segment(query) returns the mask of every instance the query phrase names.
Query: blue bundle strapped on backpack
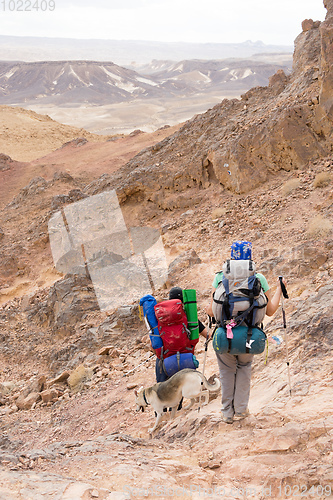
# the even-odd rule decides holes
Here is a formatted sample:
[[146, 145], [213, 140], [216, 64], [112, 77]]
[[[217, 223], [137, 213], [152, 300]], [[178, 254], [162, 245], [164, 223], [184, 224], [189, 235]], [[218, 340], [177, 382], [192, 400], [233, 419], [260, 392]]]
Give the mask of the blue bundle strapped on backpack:
[[199, 363], [195, 356], [191, 353], [178, 353], [163, 360], [163, 368], [168, 378], [177, 372], [186, 368], [196, 369], [199, 365]]
[[236, 260], [251, 260], [252, 258], [252, 243], [247, 241], [241, 241], [237, 240], [239, 241], [234, 242], [231, 247], [231, 259]]
[[153, 349], [159, 349], [163, 347], [163, 342], [160, 335], [158, 328], [158, 322], [155, 313], [154, 307], [157, 303], [156, 299], [151, 295], [148, 294], [140, 299], [140, 305], [143, 311], [144, 317], [149, 334], [151, 343]]

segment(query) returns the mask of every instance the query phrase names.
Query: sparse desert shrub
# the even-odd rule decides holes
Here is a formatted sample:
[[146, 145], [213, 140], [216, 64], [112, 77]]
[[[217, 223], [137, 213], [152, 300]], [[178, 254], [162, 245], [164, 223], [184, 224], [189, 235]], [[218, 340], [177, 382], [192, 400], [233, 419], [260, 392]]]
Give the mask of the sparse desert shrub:
[[300, 184], [300, 180], [296, 178], [294, 178], [289, 180], [282, 186], [281, 191], [282, 196], [287, 196], [293, 191], [298, 188]]
[[310, 238], [320, 237], [324, 237], [328, 235], [331, 231], [333, 226], [332, 225], [331, 221], [320, 216], [317, 216], [309, 221], [307, 232], [307, 236]]
[[80, 391], [85, 381], [89, 380], [90, 379], [92, 374], [90, 369], [89, 371], [84, 365], [80, 365], [72, 372], [67, 380], [69, 386], [74, 393]]
[[314, 180], [313, 184], [315, 188], [326, 187], [331, 182], [332, 178], [331, 173], [329, 172], [319, 172], [321, 173], [317, 174]]
[[212, 219], [217, 219], [221, 217], [226, 214], [226, 209], [223, 207], [216, 207], [212, 212]]

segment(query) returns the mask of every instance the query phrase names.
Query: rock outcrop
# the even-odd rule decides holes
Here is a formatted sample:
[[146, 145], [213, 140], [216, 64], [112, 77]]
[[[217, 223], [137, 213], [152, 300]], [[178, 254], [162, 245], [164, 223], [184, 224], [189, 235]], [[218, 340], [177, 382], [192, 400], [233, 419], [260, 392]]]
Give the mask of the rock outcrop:
[[70, 333], [75, 325], [90, 311], [98, 310], [99, 308], [97, 300], [91, 280], [84, 276], [80, 275], [66, 275], [64, 278], [56, 282], [51, 288], [45, 300], [41, 302], [37, 299], [32, 305], [27, 308], [26, 312], [29, 319], [33, 319], [35, 323], [51, 327], [55, 332], [62, 333]]
[[[321, 79], [320, 102], [320, 107], [323, 114], [328, 120], [329, 123], [325, 125], [325, 131], [330, 137], [332, 136], [333, 118], [333, 70], [332, 72], [333, 64], [333, 0], [324, 0], [324, 5], [327, 10], [327, 14], [324, 22], [320, 24], [321, 44]], [[319, 114], [319, 118], [323, 119], [321, 114]]]

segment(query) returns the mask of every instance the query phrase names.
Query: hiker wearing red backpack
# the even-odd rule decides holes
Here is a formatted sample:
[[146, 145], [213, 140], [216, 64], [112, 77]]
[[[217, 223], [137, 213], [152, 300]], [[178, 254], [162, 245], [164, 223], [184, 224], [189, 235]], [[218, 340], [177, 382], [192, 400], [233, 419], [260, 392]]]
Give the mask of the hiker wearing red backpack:
[[146, 295], [140, 299], [140, 304], [149, 334], [152, 347], [157, 357], [155, 367], [156, 381], [161, 382], [165, 381], [175, 373], [185, 368], [196, 369], [199, 364], [194, 355], [194, 349], [199, 339], [199, 335], [206, 336], [207, 332], [205, 327], [198, 319], [196, 297], [196, 291], [191, 289], [182, 289], [178, 287], [173, 287], [169, 293], [169, 299], [158, 303], [152, 295]]
[[222, 420], [231, 425], [235, 419], [243, 419], [249, 414], [248, 405], [250, 393], [251, 373], [251, 367], [254, 354], [262, 352], [265, 346], [266, 336], [262, 329], [262, 323], [265, 315], [272, 316], [278, 308], [281, 296], [280, 280], [276, 291], [273, 295], [265, 278], [262, 274], [255, 272], [255, 265], [252, 259], [252, 243], [245, 241], [235, 241], [231, 247], [231, 259], [227, 260], [223, 267], [223, 271], [218, 272], [213, 281], [212, 300], [207, 309], [207, 313], [216, 319], [218, 327], [213, 340], [213, 345], [217, 358], [220, 374], [222, 390]]
[[[172, 344], [172, 357], [170, 356], [170, 352], [166, 352], [170, 345], [170, 343], [165, 340], [163, 342], [163, 353], [157, 351], [156, 365], [155, 366], [156, 381], [161, 382], [167, 380], [174, 373], [180, 369], [189, 368], [197, 368], [199, 363], [195, 361], [194, 353], [194, 349], [199, 339], [190, 339], [190, 333], [188, 330], [185, 334], [179, 335], [179, 343], [173, 338], [171, 338]], [[170, 301], [178, 301], [178, 307], [181, 312], [183, 309], [183, 290], [179, 287], [172, 287], [169, 293], [169, 301], [159, 303], [163, 305]], [[206, 327], [198, 320], [199, 335], [200, 335], [206, 338], [207, 332]], [[185, 332], [188, 325], [186, 314], [184, 314], [182, 318]], [[159, 325], [159, 329], [163, 341], [163, 332], [165, 329], [161, 323]], [[180, 364], [177, 359], [177, 353], [181, 354], [184, 361]], [[155, 310], [157, 318], [159, 317], [158, 312], [156, 312], [159, 308], [157, 303]], [[171, 365], [172, 362], [177, 363], [176, 365]], [[181, 329], [178, 326], [178, 333]], [[191, 364], [194, 358], [194, 365]], [[171, 369], [165, 369], [170, 366]]]

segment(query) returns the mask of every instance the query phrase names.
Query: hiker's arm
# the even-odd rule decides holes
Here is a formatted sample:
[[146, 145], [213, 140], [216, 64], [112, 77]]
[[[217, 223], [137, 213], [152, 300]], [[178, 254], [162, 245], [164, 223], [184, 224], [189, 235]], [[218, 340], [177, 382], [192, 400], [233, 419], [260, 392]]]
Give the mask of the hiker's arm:
[[200, 330], [199, 335], [205, 338], [206, 340], [207, 334], [207, 329], [205, 326], [204, 330], [201, 331]]
[[205, 325], [199, 320], [198, 319], [199, 331], [199, 335], [205, 338], [206, 340], [207, 334], [207, 327], [205, 327]]
[[265, 292], [266, 298], [267, 296], [268, 302], [266, 312], [267, 317], [268, 316], [272, 316], [277, 310], [279, 306], [282, 291], [281, 290], [280, 282], [278, 282], [278, 285], [276, 290], [274, 294], [272, 294], [272, 290], [270, 289]]
[[207, 313], [210, 317], [214, 317], [213, 310], [212, 312], [213, 297], [214, 293], [216, 289], [217, 288], [213, 288], [212, 290], [212, 294], [211, 303], [206, 307], [206, 311]]

